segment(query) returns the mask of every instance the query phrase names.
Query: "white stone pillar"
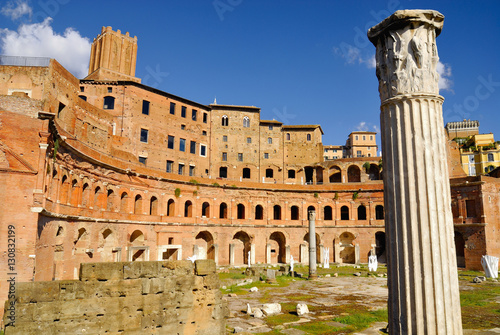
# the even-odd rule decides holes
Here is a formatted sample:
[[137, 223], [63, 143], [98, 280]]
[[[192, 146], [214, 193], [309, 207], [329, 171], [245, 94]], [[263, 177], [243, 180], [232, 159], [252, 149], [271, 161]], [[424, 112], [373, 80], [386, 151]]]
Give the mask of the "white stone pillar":
[[235, 245], [233, 244], [229, 244], [229, 262], [230, 266], [233, 266], [235, 263], [235, 257], [234, 253]]
[[368, 31], [368, 38], [376, 47], [377, 73], [381, 103], [381, 128], [383, 161], [384, 199], [385, 203], [388, 265], [389, 309], [389, 329], [391, 334], [462, 334], [461, 316], [454, 242], [446, 146], [442, 114], [443, 98], [439, 95], [437, 67], [438, 59], [435, 37], [441, 32], [444, 16], [436, 11], [407, 10], [398, 11]]
[[316, 242], [315, 223], [315, 219], [316, 213], [312, 209], [309, 213], [309, 279], [313, 279], [317, 278], [316, 257], [317, 257], [316, 248]]

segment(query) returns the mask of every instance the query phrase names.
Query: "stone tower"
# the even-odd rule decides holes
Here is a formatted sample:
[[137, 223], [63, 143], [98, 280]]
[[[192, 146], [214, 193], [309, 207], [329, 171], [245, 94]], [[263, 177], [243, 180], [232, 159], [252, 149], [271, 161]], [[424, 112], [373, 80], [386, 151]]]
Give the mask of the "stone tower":
[[128, 80], [140, 82], [140, 79], [135, 77], [135, 73], [137, 53], [137, 37], [130, 37], [128, 31], [124, 36], [119, 29], [116, 32], [112, 30], [112, 27], [102, 27], [101, 34], [95, 38], [92, 44], [89, 67], [89, 75], [84, 79], [99, 80]]

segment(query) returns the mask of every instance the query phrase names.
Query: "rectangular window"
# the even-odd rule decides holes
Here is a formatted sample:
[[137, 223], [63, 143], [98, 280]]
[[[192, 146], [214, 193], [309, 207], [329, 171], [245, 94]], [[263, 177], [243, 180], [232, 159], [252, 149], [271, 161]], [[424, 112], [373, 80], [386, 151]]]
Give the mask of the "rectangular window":
[[228, 153], [224, 152], [222, 154], [222, 161], [227, 161], [227, 154]]
[[196, 143], [195, 141], [191, 141], [190, 144], [190, 152], [191, 154], [195, 154], [196, 152]]
[[247, 142], [248, 144], [252, 143], [252, 141], [251, 137], [247, 137]]
[[200, 144], [200, 156], [206, 157], [206, 145]]
[[184, 173], [184, 164], [179, 163], [178, 166], [178, 173], [179, 175], [183, 175]]
[[168, 161], [167, 159], [166, 166], [166, 172], [168, 172], [172, 173], [173, 171], [173, 163], [175, 162], [171, 161]]
[[80, 86], [80, 92], [84, 92], [84, 86]]
[[367, 140], [366, 139], [366, 136], [364, 134], [362, 137], [363, 141]]
[[228, 139], [226, 135], [223, 135], [223, 142], [227, 142]]
[[107, 90], [108, 93], [112, 93], [112, 87], [108, 87]]
[[195, 166], [189, 166], [189, 176], [194, 176], [195, 174]]
[[185, 130], [186, 126], [183, 124], [181, 124], [181, 130]]
[[357, 157], [362, 157], [362, 153], [359, 149], [357, 152]]
[[273, 125], [269, 125], [268, 129], [271, 130], [273, 130]]
[[264, 153], [264, 159], [268, 159], [269, 158], [269, 154], [268, 153]]
[[146, 129], [142, 129], [141, 127], [140, 134], [140, 141], [146, 143], [148, 142], [148, 130]]
[[238, 161], [241, 161], [239, 162], [243, 161], [243, 153], [238, 153]]
[[272, 138], [269, 137], [268, 140], [268, 144], [272, 144]]
[[207, 113], [203, 113], [203, 123], [207, 123], [208, 121], [208, 114]]
[[358, 140], [358, 136], [356, 134], [355, 139], [356, 140]]
[[466, 210], [466, 216], [467, 218], [471, 218], [476, 217], [476, 212], [475, 201], [473, 200], [465, 200]]
[[373, 139], [373, 135], [370, 135], [370, 141], [374, 140]]
[[170, 136], [169, 134], [168, 139], [168, 149], [174, 149], [175, 140], [174, 136]]
[[203, 130], [202, 133], [203, 136], [207, 136], [207, 131]]
[[175, 115], [175, 108], [176, 104], [174, 102], [170, 102], [170, 114]]
[[143, 100], [142, 110], [142, 114], [147, 115], [149, 115], [149, 111], [150, 103], [149, 101]]
[[183, 152], [185, 152], [185, 150], [186, 140], [181, 138], [179, 141], [179, 150]]
[[186, 116], [186, 107], [184, 106], [182, 106], [181, 111], [181, 117], [185, 118]]
[[139, 156], [139, 162], [145, 165], [146, 165], [147, 158], [145, 157]]
[[197, 110], [194, 110], [193, 108], [192, 113], [192, 120], [195, 121], [197, 120]]

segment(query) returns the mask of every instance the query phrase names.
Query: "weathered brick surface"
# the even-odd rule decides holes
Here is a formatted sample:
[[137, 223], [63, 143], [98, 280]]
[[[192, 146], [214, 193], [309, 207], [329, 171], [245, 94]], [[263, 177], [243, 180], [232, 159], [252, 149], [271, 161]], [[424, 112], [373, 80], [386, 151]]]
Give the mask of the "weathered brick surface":
[[[214, 334], [223, 334], [225, 330], [225, 318], [227, 309], [223, 304], [215, 271], [215, 266], [206, 262], [202, 276], [197, 274], [193, 266], [184, 261], [148, 262], [90, 263], [82, 265], [81, 280], [41, 282], [18, 283], [15, 300], [16, 316], [14, 324], [7, 318], [3, 318], [6, 325], [5, 335], [18, 334], [24, 335], [45, 333], [82, 334]], [[162, 272], [158, 278], [158, 269], [168, 269], [173, 272]], [[109, 275], [104, 275], [108, 269]]]

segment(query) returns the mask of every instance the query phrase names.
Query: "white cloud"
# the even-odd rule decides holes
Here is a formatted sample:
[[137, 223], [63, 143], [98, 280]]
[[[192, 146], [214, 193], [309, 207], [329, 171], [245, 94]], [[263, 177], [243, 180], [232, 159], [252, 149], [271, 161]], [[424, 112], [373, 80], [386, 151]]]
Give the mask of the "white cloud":
[[341, 43], [340, 47], [333, 47], [333, 53], [345, 59], [347, 64], [363, 64], [369, 68], [375, 68], [376, 65], [375, 56], [374, 54], [368, 57], [363, 56], [360, 49], [346, 43]]
[[453, 92], [454, 91], [450, 88], [453, 86], [453, 82], [450, 78], [452, 75], [452, 70], [450, 65], [442, 63], [440, 60], [437, 65], [437, 71], [440, 76], [438, 84], [439, 89], [442, 90], [447, 90], [451, 92]]
[[26, 1], [21, 0], [17, 0], [15, 1], [8, 1], [6, 4], [0, 11], [3, 15], [10, 17], [12, 20], [16, 20], [20, 18], [25, 15], [32, 16], [32, 9], [28, 4]]
[[358, 131], [368, 131], [368, 127], [366, 122], [363, 121], [361, 122], [354, 128]]
[[88, 67], [91, 43], [89, 39], [80, 35], [80, 33], [72, 28], [67, 28], [62, 35], [55, 32], [51, 26], [52, 18], [47, 18], [42, 23], [26, 24], [20, 25], [17, 31], [6, 29], [0, 29], [0, 53], [4, 55], [17, 56], [49, 57], [55, 59], [78, 78], [84, 78], [88, 73]]
[[359, 124], [354, 127], [354, 130], [357, 131], [372, 131], [378, 133], [380, 133], [380, 130], [378, 126], [364, 121], [361, 121]]

